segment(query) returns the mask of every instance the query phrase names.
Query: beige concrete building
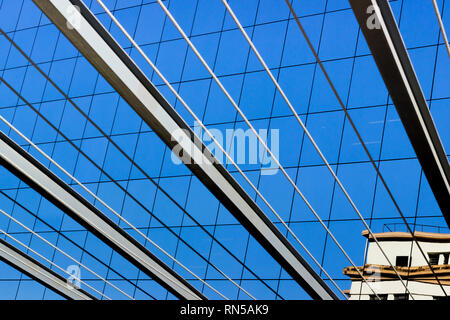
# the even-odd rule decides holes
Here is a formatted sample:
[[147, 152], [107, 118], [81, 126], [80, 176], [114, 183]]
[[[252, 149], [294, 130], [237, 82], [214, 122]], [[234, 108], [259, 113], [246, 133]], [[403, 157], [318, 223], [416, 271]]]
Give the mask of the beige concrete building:
[[[426, 300], [446, 298], [444, 291], [450, 296], [450, 267], [449, 263], [450, 245], [450, 234], [422, 232], [414, 232], [415, 237], [425, 256], [421, 253], [411, 234], [406, 232], [390, 232], [376, 233], [375, 236], [380, 244], [380, 248], [366, 229], [362, 234], [368, 241], [366, 265], [357, 267], [369, 284], [361, 280], [361, 276], [354, 267], [344, 268], [344, 274], [350, 277], [352, 281], [351, 289], [347, 291], [351, 300], [375, 300], [379, 298], [385, 300], [402, 300], [417, 299]], [[403, 284], [399, 279], [394, 269], [388, 262], [383, 252], [383, 250], [403, 280]], [[425, 257], [428, 261], [432, 268], [428, 264]]]

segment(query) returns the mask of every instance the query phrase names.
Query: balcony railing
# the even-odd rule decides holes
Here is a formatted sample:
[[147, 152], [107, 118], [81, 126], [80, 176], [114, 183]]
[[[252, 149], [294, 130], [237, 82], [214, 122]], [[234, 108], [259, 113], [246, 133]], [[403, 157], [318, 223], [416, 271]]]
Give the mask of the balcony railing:
[[[444, 233], [449, 233], [449, 228], [446, 226], [429, 225], [425, 224], [410, 224], [410, 228], [415, 231], [427, 232]], [[383, 225], [383, 232], [408, 232], [408, 230], [405, 225], [404, 223], [387, 223]]]

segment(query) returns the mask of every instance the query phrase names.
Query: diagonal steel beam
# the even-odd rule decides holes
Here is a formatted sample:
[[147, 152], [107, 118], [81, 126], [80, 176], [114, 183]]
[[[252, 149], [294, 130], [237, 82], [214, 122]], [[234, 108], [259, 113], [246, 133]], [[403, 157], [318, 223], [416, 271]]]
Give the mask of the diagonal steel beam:
[[174, 271], [150, 252], [146, 248], [117, 225], [110, 220], [99, 210], [49, 170], [2, 132], [0, 132], [0, 164], [26, 183], [88, 230], [137, 267], [160, 284], [177, 297], [181, 299], [198, 300], [207, 298]]
[[410, 59], [388, 0], [350, 0], [350, 3], [380, 72], [420, 163], [434, 195], [445, 219], [450, 227], [450, 165], [419, 82]]
[[81, 289], [77, 289], [69, 284], [66, 279], [20, 250], [8, 243], [4, 240], [0, 238], [0, 260], [6, 263], [16, 269], [67, 299], [74, 300], [96, 300], [93, 296]]
[[[79, 0], [32, 0], [36, 4], [98, 71], [170, 148], [181, 147], [186, 165], [250, 233], [313, 298], [320, 299], [337, 299], [335, 294], [274, 225], [231, 175], [209, 152], [203, 143], [159, 92], [88, 8]], [[74, 10], [75, 5], [80, 11]]]

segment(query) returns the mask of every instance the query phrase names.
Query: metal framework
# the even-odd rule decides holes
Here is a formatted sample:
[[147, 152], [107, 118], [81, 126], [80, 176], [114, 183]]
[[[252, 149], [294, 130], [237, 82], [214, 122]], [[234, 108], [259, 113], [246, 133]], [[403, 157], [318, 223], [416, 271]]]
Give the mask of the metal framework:
[[[47, 16], [66, 36], [73, 44], [92, 64], [99, 72], [172, 150], [176, 146], [181, 147], [186, 165], [251, 234], [304, 289], [315, 299], [338, 299], [332, 291], [267, 217], [224, 167], [218, 162], [205, 146], [173, 108], [165, 99], [86, 6], [80, 0], [33, 0], [36, 4]], [[174, 136], [175, 132], [183, 132], [182, 136]], [[80, 11], [74, 10], [75, 5]]]
[[349, 0], [352, 8], [388, 90], [427, 179], [445, 219], [450, 227], [450, 166], [443, 146], [433, 120], [427, 103], [416, 75], [388, 0]]
[[0, 239], [0, 260], [15, 268], [43, 285], [59, 294], [66, 299], [75, 300], [95, 300], [93, 296], [81, 289], [78, 289], [68, 284], [67, 280], [20, 250], [16, 248], [2, 239]]
[[444, 44], [445, 46], [449, 57], [450, 59], [450, 43], [449, 43], [445, 28], [440, 12], [438, 5], [436, 1], [437, 0], [432, 0], [432, 2], [435, 13], [441, 32], [442, 38], [443, 36]]
[[117, 225], [110, 220], [99, 210], [39, 162], [7, 136], [0, 131], [0, 164], [26, 183], [83, 226], [121, 255], [180, 299], [197, 300], [206, 299], [206, 297], [150, 252], [142, 245]]

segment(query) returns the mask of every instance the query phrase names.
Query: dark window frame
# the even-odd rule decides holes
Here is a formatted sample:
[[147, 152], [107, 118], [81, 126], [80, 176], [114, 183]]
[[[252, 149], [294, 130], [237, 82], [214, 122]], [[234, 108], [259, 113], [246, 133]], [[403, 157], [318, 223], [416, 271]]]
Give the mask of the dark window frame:
[[408, 256], [396, 256], [396, 266], [403, 267], [409, 267], [410, 257]]
[[409, 300], [409, 294], [405, 293], [400, 293], [402, 294], [394, 294], [394, 300]]

